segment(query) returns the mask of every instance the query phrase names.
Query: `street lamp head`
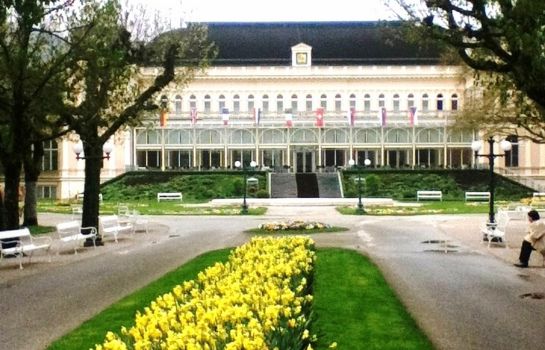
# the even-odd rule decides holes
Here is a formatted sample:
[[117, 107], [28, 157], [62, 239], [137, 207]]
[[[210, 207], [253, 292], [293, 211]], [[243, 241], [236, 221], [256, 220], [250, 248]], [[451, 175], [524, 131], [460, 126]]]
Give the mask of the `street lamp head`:
[[241, 162], [239, 161], [235, 161], [234, 165], [235, 165], [236, 168], [240, 168], [241, 166]]
[[349, 163], [350, 166], [354, 166], [355, 164], [355, 160], [354, 159], [350, 159], [348, 163]]
[[365, 159], [364, 161], [364, 165], [367, 166], [371, 165], [371, 160], [369, 159]]
[[254, 168], [257, 166], [257, 162], [255, 161], [251, 161], [250, 164], [251, 167]]
[[108, 159], [110, 158], [110, 155], [113, 150], [113, 145], [111, 143], [107, 142], [103, 144], [103, 151], [106, 155], [105, 158]]
[[471, 146], [472, 150], [476, 152], [480, 151], [481, 147], [482, 147], [481, 143], [482, 142], [478, 140], [474, 140], [471, 144]]
[[500, 146], [503, 151], [510, 151], [512, 147], [512, 143], [506, 140], [502, 140], [500, 143]]
[[79, 141], [73, 145], [73, 150], [76, 155], [76, 159], [79, 160], [81, 158], [80, 155], [83, 151], [83, 145], [81, 141]]

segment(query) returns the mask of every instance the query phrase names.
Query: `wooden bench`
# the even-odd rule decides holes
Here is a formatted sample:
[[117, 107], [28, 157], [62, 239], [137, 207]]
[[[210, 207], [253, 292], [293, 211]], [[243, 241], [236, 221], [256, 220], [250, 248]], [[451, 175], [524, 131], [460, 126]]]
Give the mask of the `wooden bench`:
[[157, 201], [159, 202], [162, 200], [178, 200], [182, 201], [182, 193], [178, 192], [171, 192], [169, 193], [157, 193]]
[[465, 201], [471, 200], [475, 201], [476, 200], [490, 200], [490, 192], [465, 192]]
[[433, 200], [437, 199], [442, 201], [442, 193], [441, 191], [429, 190], [420, 190], [422, 191], [417, 191], [417, 201], [419, 201], [421, 199], [433, 199]]
[[23, 269], [22, 262], [23, 255], [29, 255], [29, 262], [30, 264], [33, 252], [37, 250], [46, 250], [49, 257], [49, 262], [51, 259], [49, 252], [51, 245], [51, 238], [46, 236], [38, 237], [33, 237], [28, 228], [23, 228], [15, 230], [0, 231], [0, 240], [2, 241], [0, 245], [0, 261], [6, 256], [12, 256], [17, 255], [20, 269]]
[[[80, 193], [76, 194], [76, 200], [81, 201], [83, 200], [84, 196], [84, 194], [83, 193]], [[102, 202], [103, 198], [102, 194], [100, 192], [99, 194], [99, 201]]]
[[[77, 249], [82, 245], [80, 244], [88, 239], [91, 239], [95, 248], [96, 248], [96, 243], [97, 231], [95, 227], [82, 227], [79, 221], [73, 220], [75, 221], [71, 221], [57, 224], [56, 227], [57, 232], [61, 245], [70, 245], [70, 247], [74, 249], [74, 254], [77, 254]], [[90, 233], [86, 234], [82, 234], [82, 230]], [[58, 255], [60, 248], [57, 252]]]
[[99, 216], [100, 228], [100, 233], [102, 236], [109, 235], [113, 235], [116, 243], [118, 242], [118, 235], [121, 233], [133, 233], [134, 229], [133, 225], [129, 223], [121, 224], [117, 215], [109, 215], [105, 216]]

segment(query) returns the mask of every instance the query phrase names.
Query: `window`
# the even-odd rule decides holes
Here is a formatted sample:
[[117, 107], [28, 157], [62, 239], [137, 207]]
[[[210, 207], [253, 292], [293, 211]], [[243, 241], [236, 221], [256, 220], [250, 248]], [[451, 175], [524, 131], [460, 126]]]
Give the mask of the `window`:
[[175, 98], [175, 113], [176, 115], [180, 115], [182, 112], [182, 97], [179, 95], [178, 94]]
[[306, 110], [307, 112], [311, 112], [312, 110], [312, 94], [311, 96], [310, 94], [306, 96]]
[[285, 143], [285, 140], [284, 135], [282, 131], [273, 129], [268, 129], [270, 130], [264, 130], [261, 137], [262, 141], [260, 141], [264, 144], [281, 144]]
[[454, 110], [458, 110], [458, 98], [457, 94], [453, 94], [451, 97], [451, 110], [456, 111]]
[[195, 95], [191, 95], [189, 99], [190, 108], [192, 109], [195, 108], [196, 110], [197, 106], [197, 103]]
[[442, 94], [438, 94], [437, 96], [436, 105], [438, 111], [442, 111], [443, 109], [443, 96]]
[[56, 195], [57, 187], [53, 185], [38, 185], [37, 188], [37, 195], [38, 199], [56, 199]]
[[262, 105], [263, 113], [268, 113], [269, 109], [269, 99], [268, 95], [263, 95], [262, 100]]
[[57, 141], [53, 140], [43, 141], [43, 148], [44, 154], [42, 158], [42, 171], [47, 171], [58, 170], [58, 146]]
[[181, 168], [191, 168], [191, 151], [187, 150], [172, 150], [168, 152], [168, 157], [167, 161], [168, 167], [172, 169]]
[[[239, 95], [234, 95], [233, 98], [233, 113], [238, 114], [240, 111], [240, 99]], [[221, 112], [221, 109], [220, 110]]]
[[393, 97], [393, 108], [394, 112], [399, 112], [400, 110], [400, 98], [398, 94], [394, 94]]
[[410, 109], [410, 108], [415, 106], [415, 103], [414, 96], [412, 93], [408, 95], [407, 104], [408, 109]]
[[510, 167], [518, 167], [519, 165], [519, 148], [518, 137], [515, 135], [511, 135], [507, 137], [506, 138], [507, 141], [511, 142], [512, 147], [510, 151], [506, 151], [505, 154], [505, 166]]
[[211, 99], [209, 95], [205, 95], [204, 100], [204, 109], [205, 113], [210, 113], [211, 111]]
[[322, 94], [320, 98], [320, 108], [321, 106], [324, 110], [324, 112], [327, 111], [327, 96], [324, 94]]
[[192, 135], [190, 131], [189, 130], [172, 129], [168, 130], [164, 130], [167, 131], [165, 138], [166, 138], [165, 143], [168, 144], [191, 144], [192, 142]]
[[224, 95], [220, 95], [219, 97], [218, 106], [218, 110], [221, 114], [221, 112], [225, 106], [225, 97]]
[[428, 94], [423, 94], [422, 97], [422, 110], [426, 112], [429, 110], [429, 99]]
[[251, 132], [247, 130], [233, 130], [231, 134], [231, 138], [230, 143], [233, 144], [254, 144], [253, 136]]
[[284, 108], [283, 101], [283, 97], [280, 93], [278, 96], [277, 94], [277, 105], [276, 107], [277, 113], [283, 113]]
[[198, 143], [201, 144], [218, 144], [222, 143], [222, 139], [220, 134], [218, 130], [202, 130], [199, 135], [198, 138]]
[[136, 143], [139, 144], [160, 144], [161, 142], [160, 134], [158, 130], [142, 130], [137, 133], [136, 139]]
[[355, 94], [351, 94], [349, 98], [349, 106], [352, 110], [353, 107], [355, 110], [356, 106], [356, 98]]
[[292, 113], [297, 113], [298, 109], [298, 98], [296, 94], [293, 94], [291, 97], [291, 105]]
[[335, 97], [335, 112], [341, 112], [342, 103], [342, 99], [340, 94], [336, 94]]
[[346, 131], [345, 130], [337, 129], [326, 130], [324, 137], [324, 142], [329, 143], [347, 143], [348, 141], [348, 136]]
[[247, 108], [248, 113], [253, 113], [254, 107], [255, 109], [254, 102], [254, 97], [253, 95], [249, 95], [248, 97]]
[[161, 168], [161, 160], [160, 151], [156, 150], [141, 150], [136, 152], [137, 164], [138, 167], [153, 168]]
[[380, 94], [378, 100], [378, 102], [379, 108], [385, 107], [385, 96], [384, 94]]
[[365, 94], [364, 97], [364, 110], [365, 112], [369, 112], [371, 109], [371, 99], [369, 94]]

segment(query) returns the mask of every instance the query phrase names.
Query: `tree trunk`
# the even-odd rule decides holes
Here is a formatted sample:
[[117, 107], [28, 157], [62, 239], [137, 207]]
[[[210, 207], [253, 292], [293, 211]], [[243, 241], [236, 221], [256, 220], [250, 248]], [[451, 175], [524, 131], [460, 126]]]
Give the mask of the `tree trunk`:
[[[86, 147], [84, 142], [85, 166], [85, 178], [82, 220], [82, 227], [94, 227], [98, 229], [99, 204], [100, 182], [100, 175], [103, 161], [102, 156], [102, 150], [101, 145], [97, 148]], [[97, 245], [102, 244], [100, 235], [97, 239]], [[85, 245], [92, 244], [92, 242], [89, 238]]]
[[6, 211], [6, 229], [19, 229], [19, 191], [22, 162], [17, 159], [8, 160], [4, 159], [3, 161], [5, 174], [5, 181], [4, 204]]
[[24, 216], [23, 225], [25, 226], [38, 225], [37, 202], [37, 184], [41, 171], [43, 154], [44, 154], [42, 142], [36, 142], [34, 146], [33, 150], [28, 157], [25, 158], [24, 168], [25, 174], [25, 188], [26, 190], [25, 195]]

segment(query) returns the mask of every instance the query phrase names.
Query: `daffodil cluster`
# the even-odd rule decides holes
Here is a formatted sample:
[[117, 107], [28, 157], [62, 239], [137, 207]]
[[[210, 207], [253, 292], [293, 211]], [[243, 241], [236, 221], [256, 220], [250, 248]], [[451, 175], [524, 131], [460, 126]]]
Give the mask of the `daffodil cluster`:
[[310, 344], [316, 340], [308, 331], [312, 297], [310, 293], [315, 254], [312, 240], [302, 237], [285, 237], [281, 238], [255, 238], [250, 242], [234, 250], [225, 264], [218, 263], [199, 273], [195, 280], [183, 282], [168, 293], [160, 296], [141, 312], [137, 313], [134, 326], [129, 329], [123, 328], [119, 335], [109, 331], [103, 344], [95, 346], [95, 350], [148, 349], [184, 349], [191, 350], [206, 349], [247, 350], [278, 349], [312, 349]]
[[308, 230], [329, 228], [331, 226], [320, 222], [306, 221], [295, 220], [297, 221], [266, 222], [268, 223], [259, 224], [258, 228], [268, 231], [276, 231], [297, 230]]

